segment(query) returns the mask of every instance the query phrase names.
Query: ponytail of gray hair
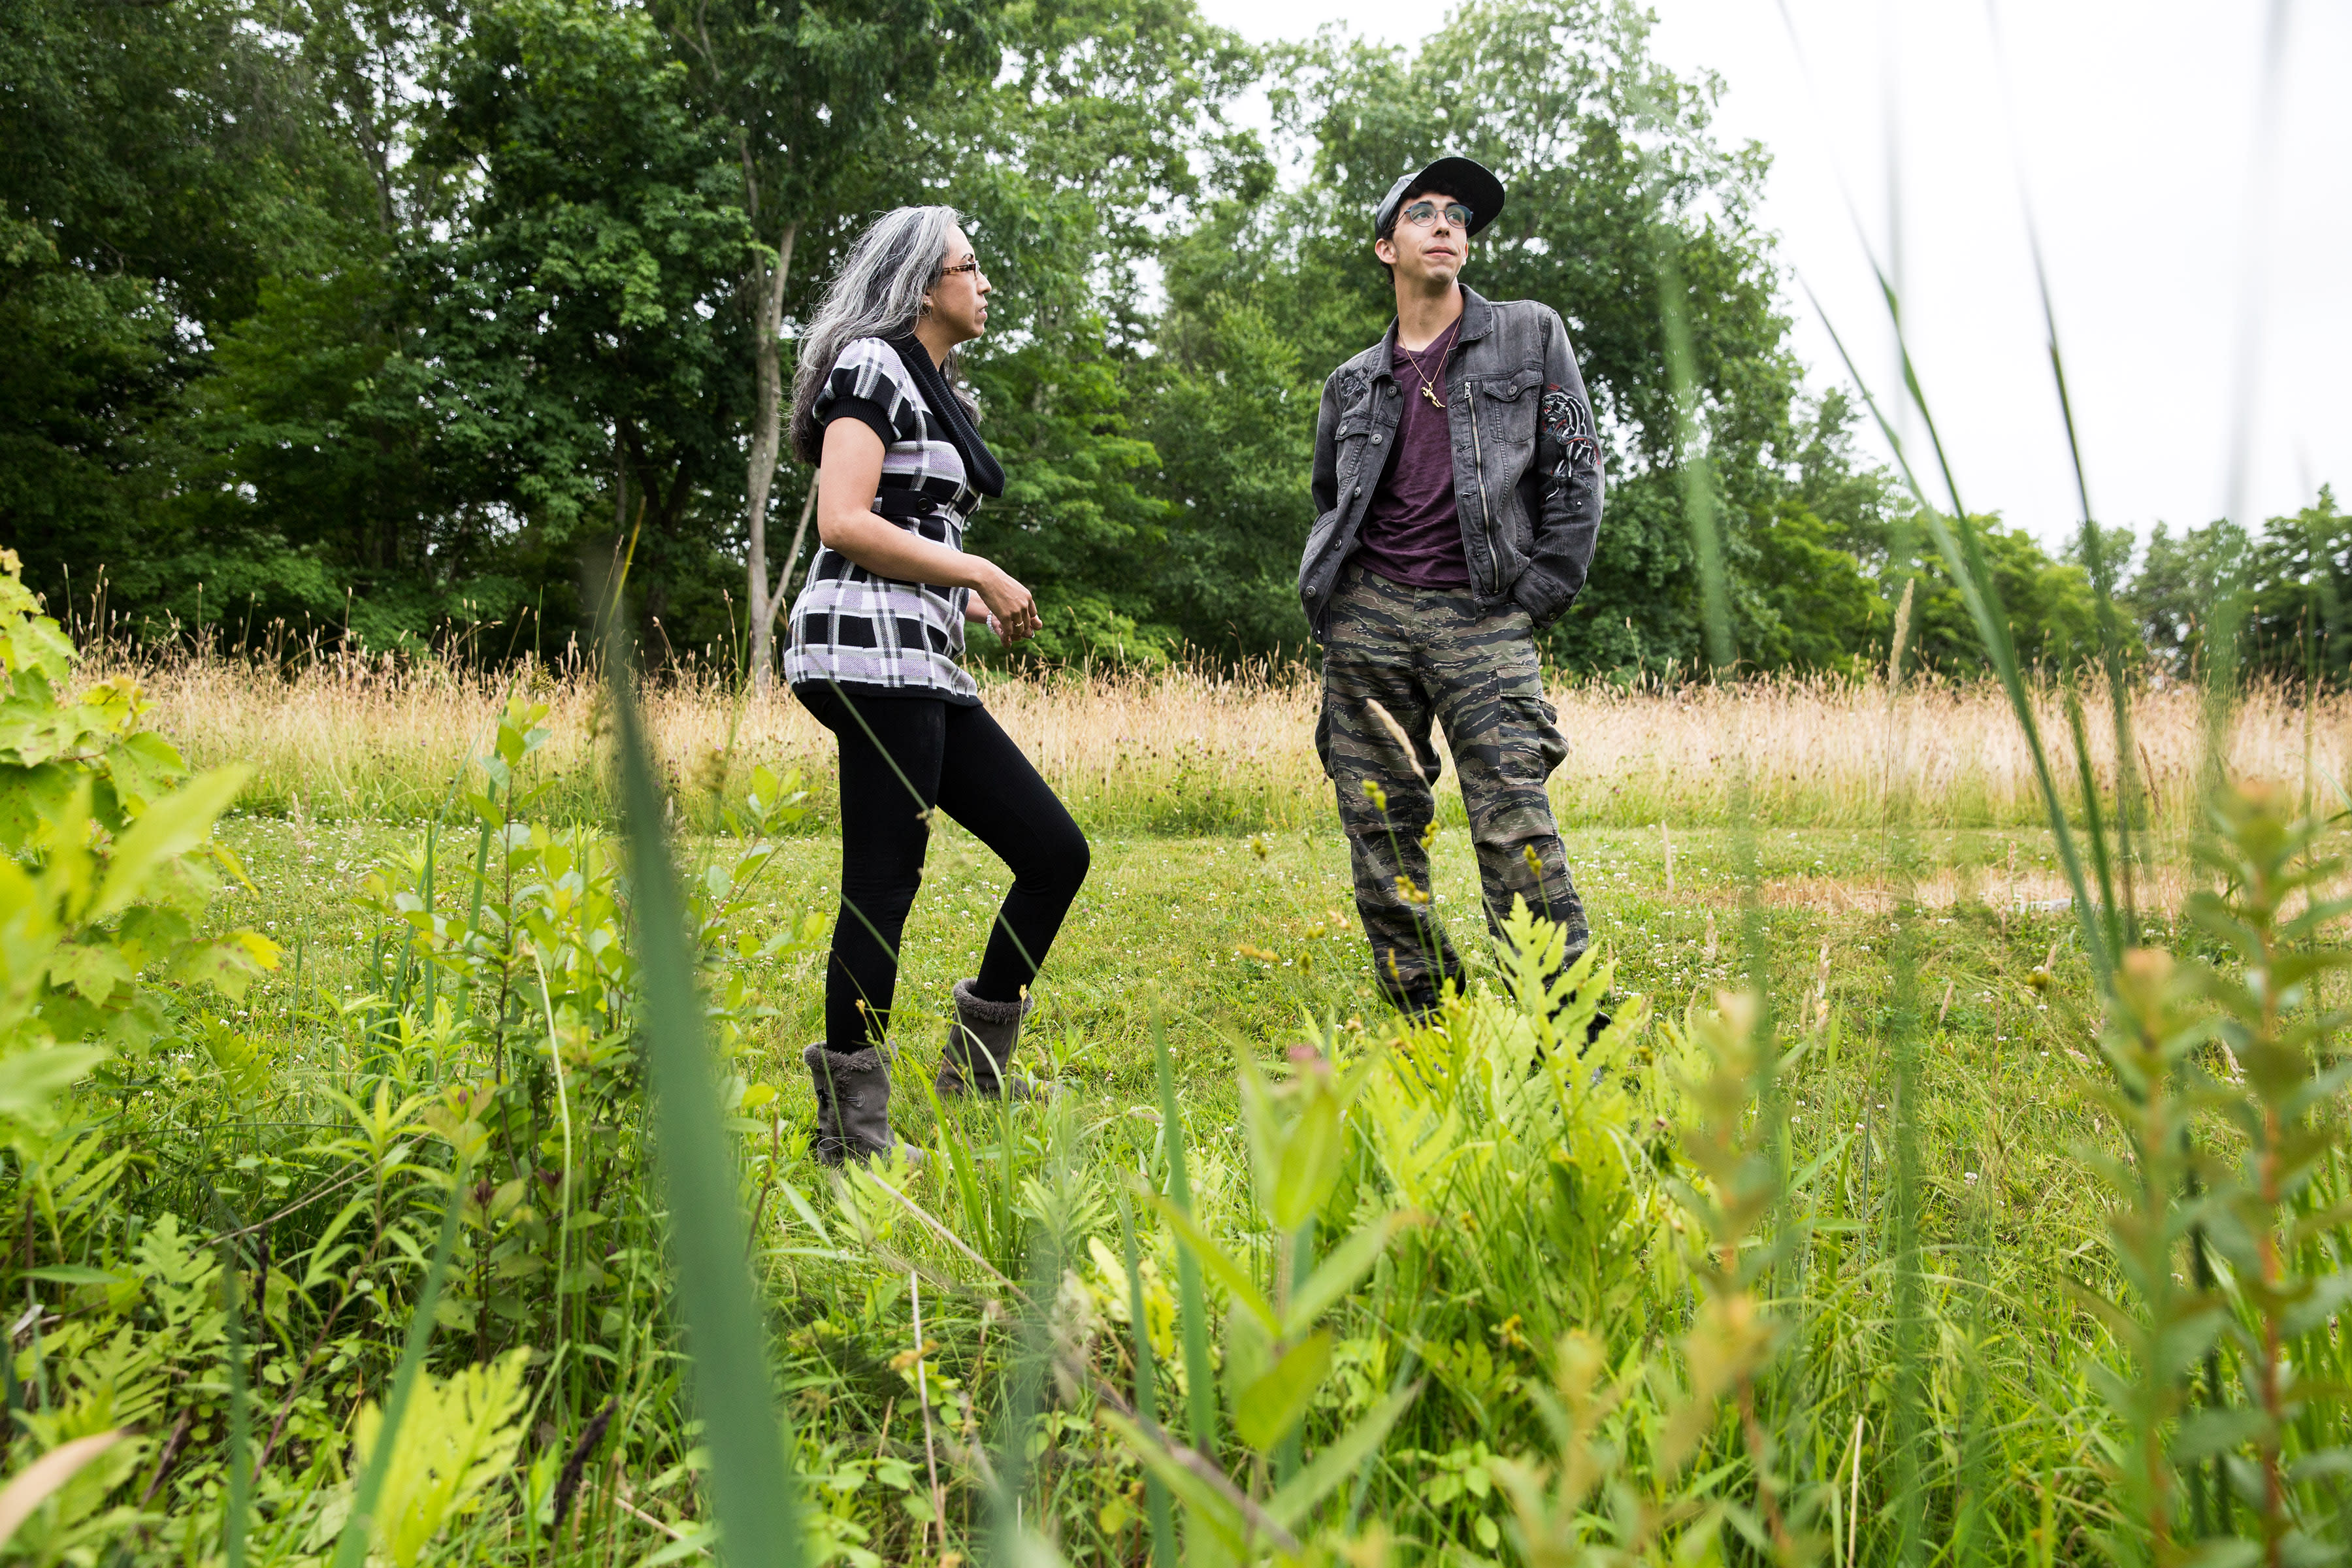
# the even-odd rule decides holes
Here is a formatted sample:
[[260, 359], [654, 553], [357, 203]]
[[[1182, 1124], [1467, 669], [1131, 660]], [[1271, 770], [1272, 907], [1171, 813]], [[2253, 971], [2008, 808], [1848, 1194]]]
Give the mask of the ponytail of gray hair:
[[[950, 234], [961, 222], [956, 209], [942, 205], [903, 206], [882, 215], [852, 244], [844, 265], [801, 336], [795, 367], [790, 435], [793, 452], [812, 466], [819, 461], [822, 435], [814, 419], [814, 405], [845, 346], [862, 337], [899, 337], [914, 330], [925, 296], [942, 278]], [[958, 383], [953, 353], [941, 370], [969, 412], [977, 407]]]

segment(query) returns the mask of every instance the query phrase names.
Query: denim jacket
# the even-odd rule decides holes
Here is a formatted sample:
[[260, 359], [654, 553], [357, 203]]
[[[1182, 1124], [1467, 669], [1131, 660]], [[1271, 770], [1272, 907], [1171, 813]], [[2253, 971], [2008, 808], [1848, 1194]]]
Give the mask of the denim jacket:
[[[1552, 309], [1533, 301], [1489, 301], [1465, 287], [1462, 325], [1443, 375], [1452, 436], [1457, 510], [1473, 595], [1483, 610], [1517, 605], [1541, 628], [1563, 615], [1582, 586], [1595, 548], [1602, 502], [1603, 471], [1589, 401], [1564, 324]], [[1297, 583], [1302, 603], [1318, 641], [1324, 637], [1334, 585], [1356, 545], [1369, 502], [1381, 479], [1399, 425], [1402, 396], [1391, 369], [1396, 330], [1394, 322], [1380, 342], [1344, 363], [1325, 383], [1318, 416], [1311, 488], [1318, 516], [1306, 545]]]

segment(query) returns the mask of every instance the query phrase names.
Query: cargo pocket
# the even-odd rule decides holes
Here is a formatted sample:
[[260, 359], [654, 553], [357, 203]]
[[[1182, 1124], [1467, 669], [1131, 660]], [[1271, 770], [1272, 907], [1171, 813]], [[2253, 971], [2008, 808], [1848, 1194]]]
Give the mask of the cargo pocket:
[[1532, 760], [1539, 763], [1537, 778], [1546, 779], [1564, 763], [1568, 750], [1564, 736], [1558, 727], [1558, 715], [1554, 705], [1542, 696], [1512, 696], [1502, 699], [1504, 708], [1517, 733], [1513, 738], [1517, 746], [1524, 748]]

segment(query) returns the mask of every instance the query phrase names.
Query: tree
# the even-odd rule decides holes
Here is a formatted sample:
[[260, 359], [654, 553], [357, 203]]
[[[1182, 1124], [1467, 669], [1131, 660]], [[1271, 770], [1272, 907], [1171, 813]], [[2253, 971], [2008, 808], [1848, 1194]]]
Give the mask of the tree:
[[480, 469], [480, 497], [559, 556], [605, 525], [634, 546], [633, 578], [654, 621], [667, 614], [677, 582], [709, 558], [718, 538], [701, 498], [733, 468], [738, 434], [752, 403], [746, 320], [729, 305], [756, 244], [737, 196], [740, 179], [724, 130], [696, 112], [687, 75], [646, 13], [581, 0], [493, 0], [478, 11], [442, 67], [442, 100], [422, 151], [441, 170], [478, 169], [451, 237], [415, 247], [436, 299], [428, 334], [439, 445], [452, 461]]
[[1295, 584], [1297, 563], [1314, 518], [1310, 498], [1299, 477], [1308, 470], [1319, 383], [1304, 373], [1299, 350], [1262, 305], [1213, 294], [1192, 309], [1171, 311], [1155, 363], [1159, 376], [1143, 426], [1160, 458], [1159, 488], [1171, 498], [1169, 537], [1152, 588], [1160, 611], [1193, 647], [1229, 658], [1304, 647], [1305, 639]]
[[686, 69], [693, 110], [730, 152], [735, 199], [750, 237], [730, 279], [734, 310], [743, 321], [752, 388], [745, 484], [750, 661], [755, 687], [764, 692], [772, 678], [772, 638], [793, 562], [771, 582], [765, 522], [782, 440], [782, 329], [794, 256], [808, 237], [828, 249], [850, 237], [865, 207], [921, 199], [925, 173], [898, 155], [937, 89], [985, 85], [998, 61], [988, 11], [968, 0], [864, 0], [821, 5], [803, 0], [655, 0], [651, 14]]
[[[2053, 559], [2026, 530], [2008, 526], [1997, 516], [1972, 515], [1954, 524], [1957, 530], [1973, 531], [1990, 572], [2021, 663], [2057, 670], [2095, 659], [2099, 650], [2095, 599], [2087, 571], [2080, 563]], [[1911, 563], [1898, 563], [1887, 584], [1896, 597], [1904, 576], [1914, 579], [1914, 603], [1907, 660], [1951, 675], [1974, 675], [1988, 668], [1988, 658], [1947, 563], [1920, 529], [1911, 531], [1917, 549]]]
[[1748, 570], [1766, 612], [1743, 629], [1742, 646], [1755, 667], [1854, 671], [1885, 657], [1892, 631], [1891, 605], [1881, 589], [1900, 509], [1896, 489], [1885, 470], [1859, 462], [1852, 448], [1854, 407], [1843, 391], [1833, 389], [1812, 406], [1810, 418], [1801, 423], [1795, 475], [1771, 513], [1750, 534], [1755, 552]]
[[204, 373], [208, 338], [251, 310], [262, 279], [286, 256], [310, 247], [350, 183], [333, 147], [309, 132], [308, 97], [279, 31], [249, 26], [235, 0], [193, 0], [171, 6], [79, 5], [55, 0], [5, 0], [0, 13], [0, 532], [23, 554], [27, 583], [56, 593], [70, 569], [134, 568], [173, 547], [160, 523], [187, 454], [173, 423], [187, 386]]
[[[1192, 323], [1206, 309], [1255, 305], [1281, 325], [1310, 384], [1380, 335], [1393, 310], [1390, 281], [1370, 254], [1369, 212], [1394, 178], [1444, 150], [1464, 153], [1496, 169], [1511, 195], [1476, 243], [1465, 280], [1489, 297], [1538, 299], [1560, 311], [1577, 345], [1610, 452], [1609, 506], [1596, 560], [1578, 610], [1547, 638], [1553, 656], [1588, 668], [1696, 663], [1701, 646], [1693, 557], [1673, 461], [1673, 417], [1658, 315], [1658, 226], [1671, 234], [1697, 347], [1707, 448], [1723, 491], [1743, 649], [1753, 658], [1795, 644], [1777, 627], [1775, 600], [1755, 591], [1756, 533], [1780, 518], [1799, 438], [1790, 418], [1799, 371], [1787, 351], [1768, 246], [1748, 216], [1763, 155], [1717, 150], [1707, 131], [1714, 83], [1683, 83], [1650, 58], [1641, 14], [1598, 0], [1473, 0], [1412, 54], [1330, 37], [1288, 54], [1275, 95], [1281, 123], [1313, 144], [1310, 186], [1219, 217], [1171, 258], [1171, 322]], [[1217, 339], [1187, 326], [1176, 359]], [[1181, 498], [1189, 515], [1217, 514], [1197, 496]], [[1311, 397], [1291, 417], [1311, 423]]]
[[2322, 486], [2313, 504], [2291, 515], [2268, 519], [2258, 533], [2221, 520], [2173, 535], [2162, 522], [2157, 526], [2122, 596], [2157, 666], [2183, 679], [2195, 676], [2216, 611], [2231, 595], [2239, 601], [2238, 661], [2242, 670], [2299, 682], [2309, 673], [2334, 683], [2352, 676], [2352, 520], [2338, 509], [2331, 487]]
[[1189, 0], [1057, 0], [1005, 14], [1006, 68], [992, 87], [940, 106], [930, 121], [929, 154], [957, 204], [964, 209], [997, 289], [990, 332], [968, 361], [991, 443], [1006, 463], [1007, 494], [975, 516], [969, 546], [998, 560], [1042, 595], [1046, 630], [1009, 658], [1115, 662], [1161, 659], [1179, 638], [1162, 587], [1172, 509], [1154, 479], [1161, 380], [1145, 353], [1156, 326], [1142, 277], [1169, 230], [1240, 190], [1271, 184], [1271, 166], [1255, 133], [1229, 126], [1226, 110], [1255, 79], [1259, 58], [1233, 34], [1207, 24]]

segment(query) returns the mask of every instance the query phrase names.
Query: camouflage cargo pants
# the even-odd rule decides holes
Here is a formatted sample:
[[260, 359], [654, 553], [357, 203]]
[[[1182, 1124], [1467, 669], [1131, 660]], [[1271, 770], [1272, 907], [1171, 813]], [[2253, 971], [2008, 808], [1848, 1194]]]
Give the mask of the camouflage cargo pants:
[[[1340, 574], [1326, 633], [1322, 706], [1316, 740], [1349, 841], [1356, 900], [1382, 992], [1408, 1009], [1427, 1005], [1444, 980], [1460, 978], [1460, 964], [1431, 905], [1425, 834], [1433, 818], [1440, 763], [1430, 743], [1433, 722], [1443, 728], [1463, 792], [1490, 931], [1508, 912], [1514, 893], [1566, 927], [1571, 961], [1589, 944], [1588, 927], [1546, 795], [1546, 781], [1567, 754], [1555, 710], [1543, 693], [1530, 620], [1517, 608], [1482, 613], [1467, 591], [1403, 587], [1350, 563]], [[1372, 709], [1384, 708], [1411, 742], [1413, 758]], [[1376, 785], [1386, 807], [1366, 792]]]

